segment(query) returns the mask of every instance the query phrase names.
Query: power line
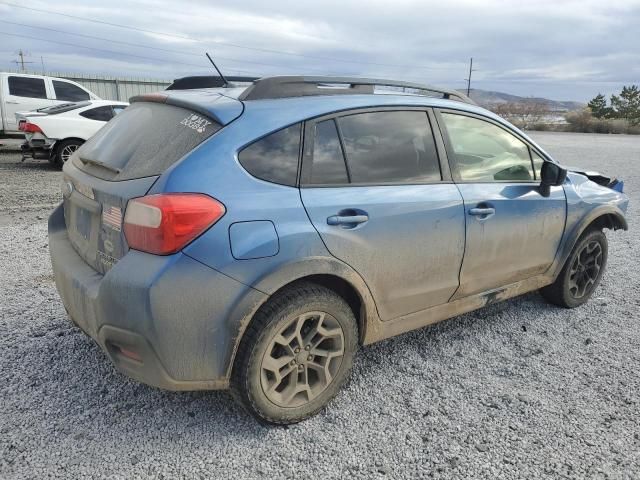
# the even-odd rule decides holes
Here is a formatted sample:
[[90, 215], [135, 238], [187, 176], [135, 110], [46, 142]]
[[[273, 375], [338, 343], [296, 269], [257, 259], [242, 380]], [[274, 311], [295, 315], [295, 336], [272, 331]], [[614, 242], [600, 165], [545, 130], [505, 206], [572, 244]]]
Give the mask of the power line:
[[[138, 44], [116, 40], [90, 35], [71, 32], [45, 27], [36, 26], [15, 22], [0, 20], [1, 23], [40, 30], [45, 30], [63, 34], [70, 35], [123, 45], [130, 46], [183, 55], [195, 56], [201, 58], [202, 54], [177, 50]], [[298, 67], [274, 64], [270, 63], [226, 57], [216, 56], [216, 60], [224, 60], [232, 62], [252, 64], [280, 68], [287, 68], [292, 69]], [[322, 69], [315, 67], [310, 67], [306, 66], [305, 69], [326, 72], [326, 69]], [[53, 40], [44, 39], [39, 40], [61, 43]], [[129, 55], [131, 54], [116, 52], [123, 55]], [[83, 48], [90, 48], [80, 45], [76, 45]]]
[[[408, 68], [434, 70], [450, 70], [455, 67], [434, 67], [414, 65], [389, 64], [385, 63], [371, 62], [310, 55], [265, 48], [254, 47], [230, 43], [215, 41], [209, 41], [208, 42], [222, 46], [245, 49], [262, 52], [321, 60], [340, 62], [344, 62], [352, 64], [370, 65], [387, 67], [402, 68]], [[209, 43], [189, 36], [144, 29], [137, 27], [99, 20], [48, 10], [30, 7], [0, 0], [1, 4], [33, 11], [61, 16], [77, 20], [81, 20], [109, 26], [157, 35], [192, 41], [206, 45]]]
[[[120, 52], [112, 50], [90, 47], [73, 43], [57, 41], [53, 40], [40, 38], [27, 35], [16, 34], [14, 33], [0, 32], [0, 35], [3, 35], [17, 37], [46, 42], [81, 48], [113, 54], [127, 56], [149, 60], [154, 60], [160, 62], [167, 63], [166, 60], [162, 59], [128, 53]], [[201, 68], [205, 68], [203, 65], [199, 65], [176, 61], [172, 61], [171, 63]]]

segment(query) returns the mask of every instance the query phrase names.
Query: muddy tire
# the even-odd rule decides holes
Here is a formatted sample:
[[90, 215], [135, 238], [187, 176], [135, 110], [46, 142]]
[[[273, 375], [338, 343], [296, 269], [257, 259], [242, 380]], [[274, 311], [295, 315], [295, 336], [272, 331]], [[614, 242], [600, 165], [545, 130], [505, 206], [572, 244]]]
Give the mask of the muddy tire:
[[579, 239], [567, 260], [561, 272], [555, 282], [540, 291], [543, 297], [551, 303], [567, 308], [575, 308], [587, 302], [599, 284], [606, 266], [608, 251], [608, 244], [605, 234], [599, 230], [590, 230]]
[[317, 413], [335, 396], [348, 378], [358, 343], [357, 324], [351, 309], [344, 299], [330, 289], [311, 283], [300, 283], [275, 295], [256, 314], [244, 335], [235, 359], [231, 382], [232, 393], [245, 409], [263, 423], [283, 425], [299, 422]]

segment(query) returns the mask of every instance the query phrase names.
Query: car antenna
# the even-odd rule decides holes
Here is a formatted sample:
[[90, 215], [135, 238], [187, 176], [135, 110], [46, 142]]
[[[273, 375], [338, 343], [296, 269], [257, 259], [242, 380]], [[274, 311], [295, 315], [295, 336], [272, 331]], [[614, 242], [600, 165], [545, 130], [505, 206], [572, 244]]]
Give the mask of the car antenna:
[[228, 82], [211, 57], [208, 52], [205, 52], [207, 57], [223, 81], [223, 83], [222, 87], [224, 88], [228, 86], [230, 82]]

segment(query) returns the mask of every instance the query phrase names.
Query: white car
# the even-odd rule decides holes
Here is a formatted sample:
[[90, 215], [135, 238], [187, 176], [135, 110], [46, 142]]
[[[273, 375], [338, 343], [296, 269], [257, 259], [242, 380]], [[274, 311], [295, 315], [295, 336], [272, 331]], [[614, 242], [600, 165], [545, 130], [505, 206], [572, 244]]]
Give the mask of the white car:
[[26, 141], [22, 146], [23, 159], [30, 156], [34, 158], [45, 158], [61, 167], [76, 150], [112, 118], [126, 108], [129, 104], [124, 102], [101, 100], [73, 103], [65, 103], [27, 112], [16, 112], [16, 118], [20, 131], [24, 132]]
[[81, 85], [75, 82], [66, 79], [40, 75], [0, 72], [0, 134], [9, 134], [18, 133], [18, 126], [15, 120], [15, 113], [21, 111], [30, 111], [63, 103], [93, 100], [101, 100], [98, 96]]

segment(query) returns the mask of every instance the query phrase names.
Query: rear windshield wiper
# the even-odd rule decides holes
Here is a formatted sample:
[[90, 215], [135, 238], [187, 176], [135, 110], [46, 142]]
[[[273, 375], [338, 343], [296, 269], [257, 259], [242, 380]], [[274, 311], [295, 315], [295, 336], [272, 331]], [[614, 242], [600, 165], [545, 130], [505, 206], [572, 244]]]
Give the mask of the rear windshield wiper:
[[113, 172], [117, 174], [121, 173], [121, 169], [108, 165], [103, 162], [99, 161], [80, 157], [80, 159], [85, 165], [88, 164], [97, 166]]

